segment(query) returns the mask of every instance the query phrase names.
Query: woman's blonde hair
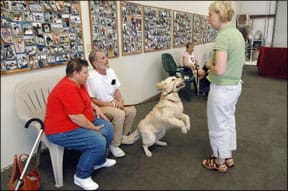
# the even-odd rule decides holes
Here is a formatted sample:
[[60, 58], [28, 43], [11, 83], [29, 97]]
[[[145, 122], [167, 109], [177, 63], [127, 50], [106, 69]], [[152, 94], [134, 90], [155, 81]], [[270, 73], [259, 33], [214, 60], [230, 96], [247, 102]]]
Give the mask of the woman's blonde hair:
[[214, 1], [214, 2], [210, 4], [209, 8], [209, 12], [213, 12], [217, 13], [220, 17], [221, 22], [227, 22], [231, 21], [234, 15], [235, 11], [234, 7], [233, 6], [231, 1]]

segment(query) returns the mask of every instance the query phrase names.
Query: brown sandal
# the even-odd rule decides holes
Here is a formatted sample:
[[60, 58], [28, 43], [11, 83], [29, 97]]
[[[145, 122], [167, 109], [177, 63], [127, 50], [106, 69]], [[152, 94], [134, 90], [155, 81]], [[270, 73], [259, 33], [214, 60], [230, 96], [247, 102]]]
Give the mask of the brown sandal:
[[217, 164], [216, 161], [216, 157], [211, 157], [210, 159], [204, 160], [202, 161], [202, 165], [206, 168], [210, 170], [217, 170], [219, 172], [224, 173], [228, 171], [228, 167], [227, 167], [226, 163], [221, 164]]
[[225, 163], [228, 168], [232, 168], [234, 166], [234, 162], [233, 158], [226, 158], [225, 161]]
[[[235, 163], [234, 164], [234, 160], [231, 156], [230, 158], [225, 158], [225, 163], [228, 168], [230, 168], [234, 167]], [[211, 155], [210, 159], [214, 158], [215, 159], [217, 158], [213, 155]]]

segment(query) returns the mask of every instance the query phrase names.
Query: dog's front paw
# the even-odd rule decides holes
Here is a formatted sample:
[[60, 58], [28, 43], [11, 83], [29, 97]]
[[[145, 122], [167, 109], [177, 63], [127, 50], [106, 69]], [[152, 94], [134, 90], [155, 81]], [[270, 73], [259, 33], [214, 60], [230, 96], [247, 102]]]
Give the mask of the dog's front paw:
[[152, 157], [152, 153], [149, 151], [150, 152], [145, 152], [146, 156], [148, 157]]
[[187, 128], [186, 127], [182, 127], [181, 130], [183, 134], [187, 134]]

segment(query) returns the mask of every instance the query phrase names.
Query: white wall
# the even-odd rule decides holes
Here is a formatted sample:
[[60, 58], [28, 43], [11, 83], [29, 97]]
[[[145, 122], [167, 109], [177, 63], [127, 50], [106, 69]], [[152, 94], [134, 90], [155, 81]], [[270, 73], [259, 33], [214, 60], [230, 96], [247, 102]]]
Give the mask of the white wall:
[[[276, 18], [275, 31], [274, 36], [273, 47], [287, 47], [287, 1], [278, 1], [277, 8]], [[281, 19], [284, 18], [284, 21]]]

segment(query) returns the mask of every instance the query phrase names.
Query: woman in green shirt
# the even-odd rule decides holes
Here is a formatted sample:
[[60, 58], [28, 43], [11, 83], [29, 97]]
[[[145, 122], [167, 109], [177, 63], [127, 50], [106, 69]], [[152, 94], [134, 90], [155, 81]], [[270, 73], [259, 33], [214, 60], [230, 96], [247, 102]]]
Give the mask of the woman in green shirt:
[[210, 4], [208, 21], [214, 29], [218, 30], [217, 36], [211, 57], [211, 62], [208, 62], [207, 66], [210, 71], [207, 77], [210, 82], [210, 90], [207, 103], [207, 115], [209, 134], [210, 143], [213, 154], [209, 159], [202, 161], [202, 165], [207, 168], [212, 170], [216, 170], [220, 172], [227, 172], [228, 168], [234, 166], [234, 161], [232, 157], [232, 151], [236, 150], [236, 134], [235, 115], [236, 105], [242, 89], [241, 80], [242, 71], [245, 60], [245, 43], [242, 34], [230, 23], [235, 12], [230, 1], [216, 1]]

